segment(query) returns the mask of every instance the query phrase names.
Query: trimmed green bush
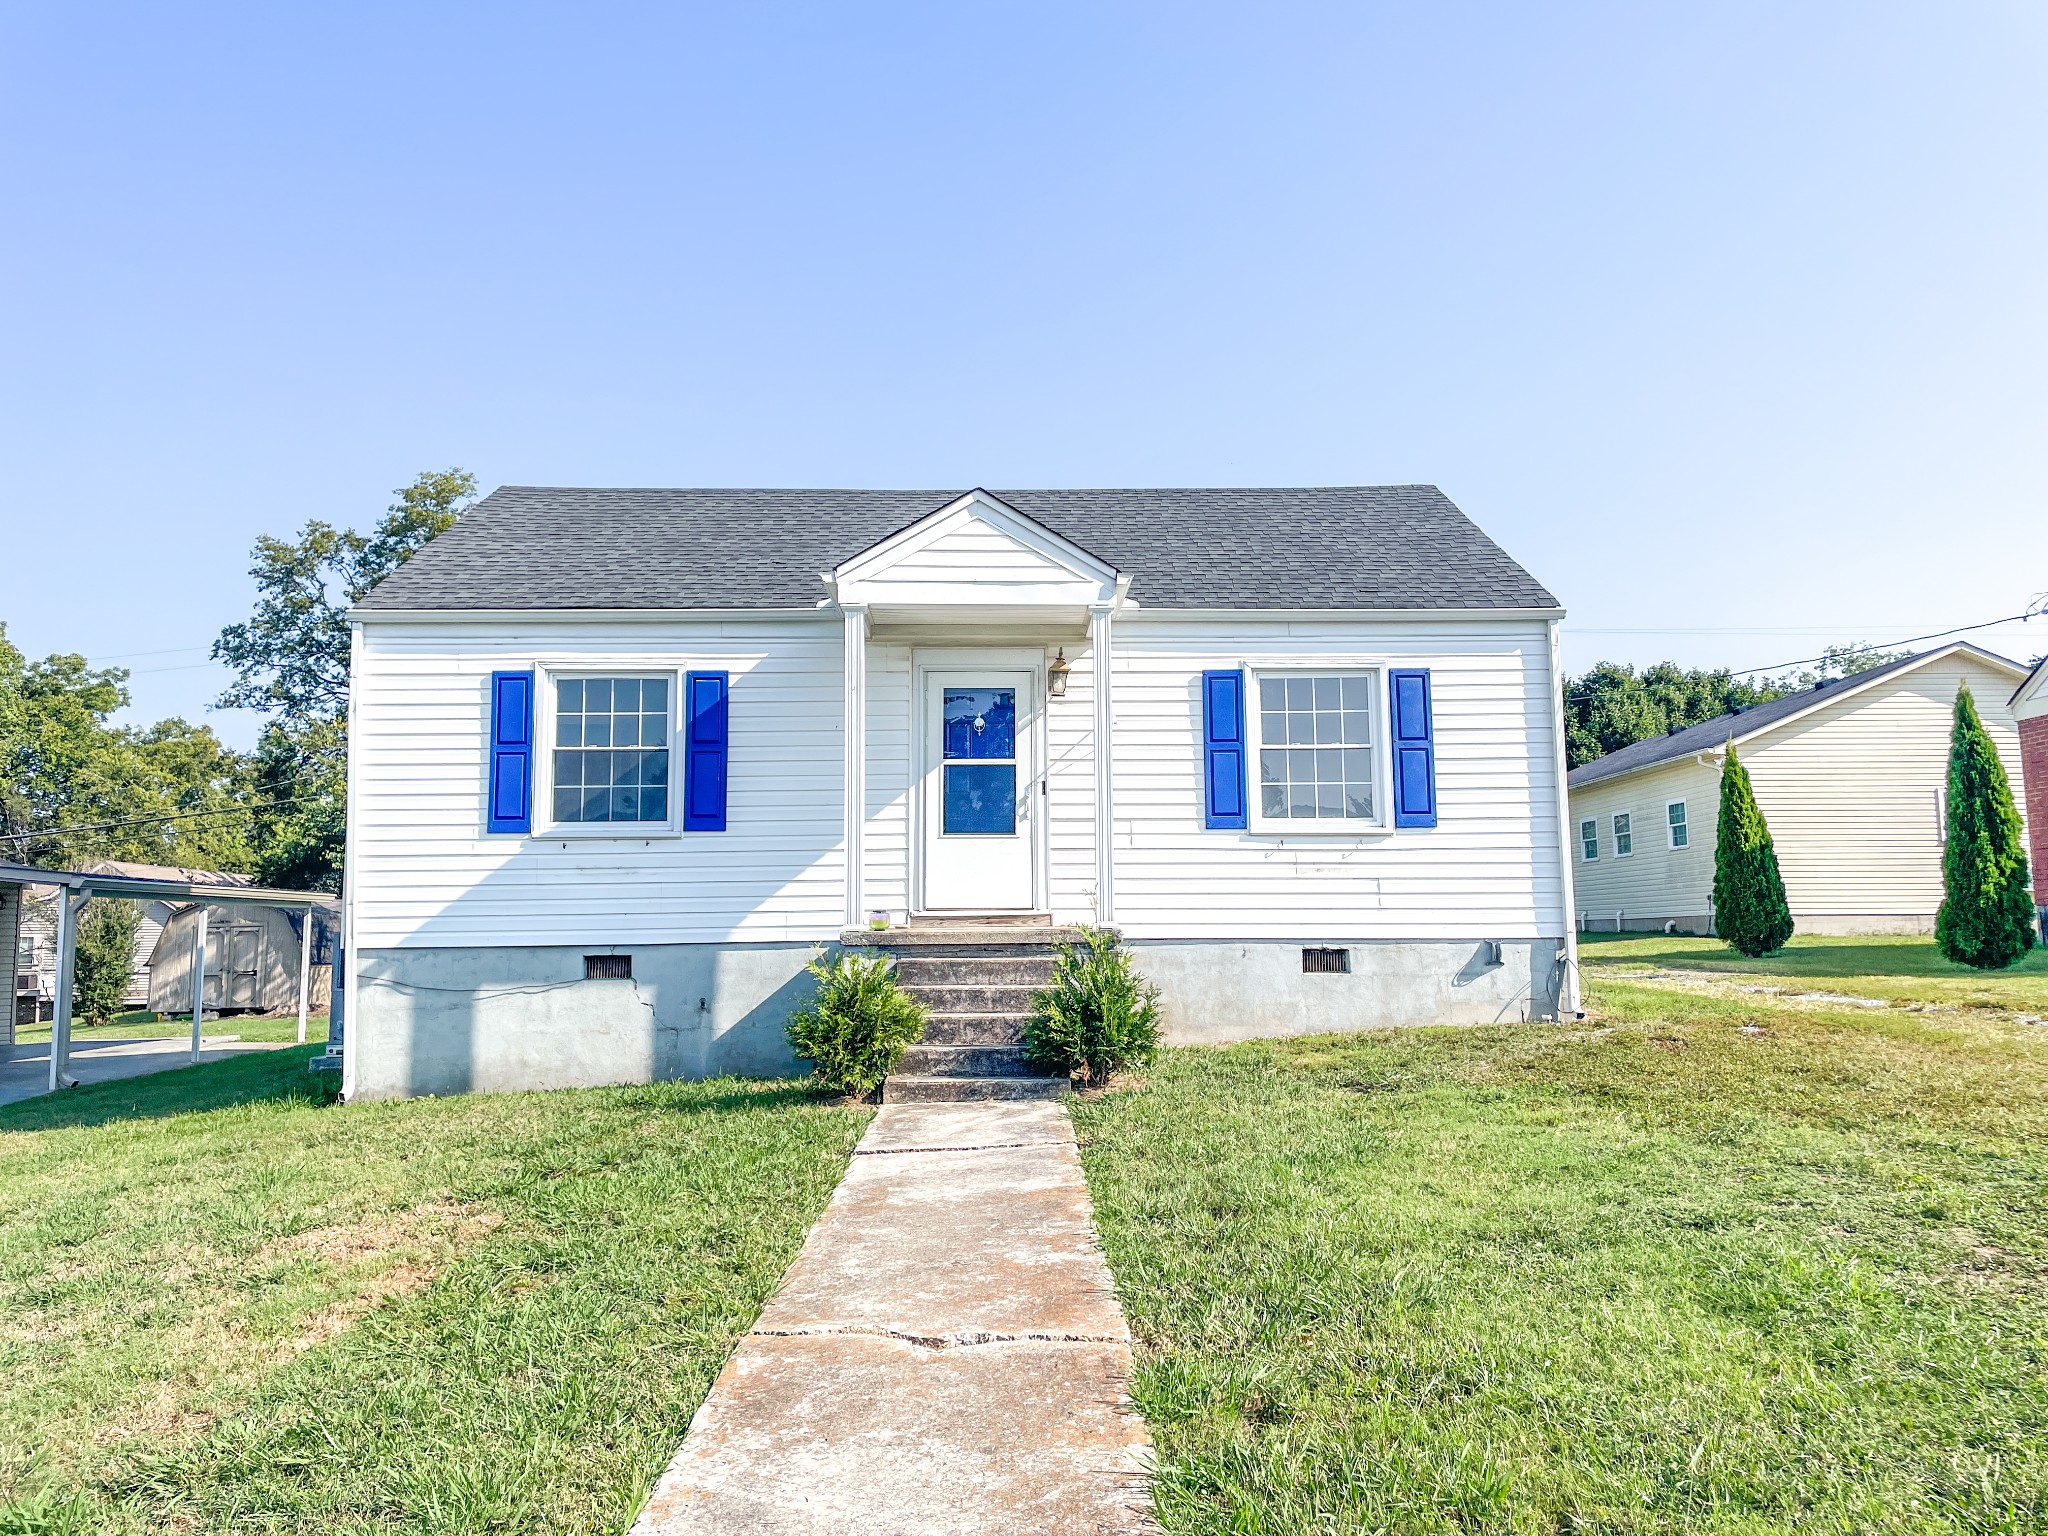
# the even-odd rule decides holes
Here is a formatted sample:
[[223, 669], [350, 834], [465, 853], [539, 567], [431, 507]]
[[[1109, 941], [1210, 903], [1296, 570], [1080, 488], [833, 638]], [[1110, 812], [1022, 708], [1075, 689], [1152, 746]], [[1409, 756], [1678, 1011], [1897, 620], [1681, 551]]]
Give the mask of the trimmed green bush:
[[820, 955], [807, 968], [819, 983], [815, 996], [787, 1023], [786, 1035], [797, 1056], [812, 1063], [815, 1076], [823, 1085], [848, 1094], [872, 1095], [894, 1069], [904, 1050], [923, 1036], [927, 1010], [900, 987], [895, 977], [893, 957], [881, 953], [870, 958], [848, 950], [829, 960]]
[[2021, 823], [2002, 764], [1965, 683], [1956, 695], [1946, 793], [1945, 895], [1936, 919], [1935, 940], [1948, 959], [1980, 969], [2003, 969], [2017, 962], [2032, 947], [2034, 913], [2029, 888], [2027, 855], [2021, 840]]
[[1103, 1083], [1115, 1071], [1151, 1061], [1159, 1046], [1158, 988], [1138, 974], [1128, 952], [1114, 932], [1083, 928], [1081, 943], [1059, 945], [1052, 982], [1034, 995], [1025, 1033], [1024, 1050], [1027, 1063], [1040, 1072], [1081, 1078], [1091, 1085]]
[[94, 899], [87, 904], [80, 920], [75, 941], [72, 998], [74, 1017], [86, 1024], [102, 1023], [122, 1011], [123, 999], [135, 967], [135, 948], [141, 921], [141, 910], [131, 901], [116, 899]]
[[1751, 783], [1731, 744], [1727, 748], [1721, 782], [1713, 888], [1716, 934], [1738, 951], [1753, 958], [1782, 949], [1795, 929], [1769, 829], [1754, 796]]

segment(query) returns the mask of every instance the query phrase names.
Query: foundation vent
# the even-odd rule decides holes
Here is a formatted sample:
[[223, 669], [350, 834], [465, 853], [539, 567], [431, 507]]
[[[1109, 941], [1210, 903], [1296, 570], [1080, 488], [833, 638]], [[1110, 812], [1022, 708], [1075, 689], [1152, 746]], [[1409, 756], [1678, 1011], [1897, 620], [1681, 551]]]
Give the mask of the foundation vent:
[[1346, 948], [1325, 948], [1305, 947], [1302, 951], [1302, 971], [1307, 974], [1348, 974], [1351, 970], [1351, 951]]
[[633, 979], [632, 955], [584, 955], [584, 979]]

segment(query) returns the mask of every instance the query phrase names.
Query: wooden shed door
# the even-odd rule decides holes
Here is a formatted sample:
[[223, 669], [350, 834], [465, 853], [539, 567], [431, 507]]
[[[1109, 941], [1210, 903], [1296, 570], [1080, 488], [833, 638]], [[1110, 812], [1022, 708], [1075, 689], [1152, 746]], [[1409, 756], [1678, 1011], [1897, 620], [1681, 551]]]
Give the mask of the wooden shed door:
[[262, 934], [254, 927], [241, 927], [228, 930], [223, 947], [221, 1008], [255, 1008], [259, 1006], [259, 964]]

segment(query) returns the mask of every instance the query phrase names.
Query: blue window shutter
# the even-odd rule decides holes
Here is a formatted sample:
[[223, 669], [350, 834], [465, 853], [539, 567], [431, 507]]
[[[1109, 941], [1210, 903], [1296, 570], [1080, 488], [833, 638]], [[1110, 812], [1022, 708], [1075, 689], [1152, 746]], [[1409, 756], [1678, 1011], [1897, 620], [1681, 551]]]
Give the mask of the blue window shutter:
[[490, 750], [487, 830], [491, 833], [523, 833], [530, 832], [533, 736], [533, 673], [504, 671], [491, 674]]
[[684, 745], [685, 765], [684, 829], [694, 831], [724, 831], [727, 824], [728, 674], [724, 672], [693, 672], [686, 675]]
[[1203, 673], [1203, 726], [1204, 734], [1205, 826], [1211, 829], [1243, 829], [1247, 827], [1246, 771], [1245, 680], [1241, 670], [1212, 670]]
[[1424, 668], [1391, 671], [1394, 823], [1396, 827], [1433, 827], [1437, 825], [1430, 673]]

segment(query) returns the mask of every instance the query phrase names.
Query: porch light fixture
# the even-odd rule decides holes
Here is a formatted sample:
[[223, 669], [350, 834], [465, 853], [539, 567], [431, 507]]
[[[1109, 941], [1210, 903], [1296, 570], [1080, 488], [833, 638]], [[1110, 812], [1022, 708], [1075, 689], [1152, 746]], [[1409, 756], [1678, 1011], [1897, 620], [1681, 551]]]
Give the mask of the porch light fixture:
[[1047, 678], [1049, 696], [1054, 698], [1063, 697], [1066, 693], [1071, 667], [1064, 657], [1063, 645], [1059, 650], [1055, 660], [1048, 665]]

